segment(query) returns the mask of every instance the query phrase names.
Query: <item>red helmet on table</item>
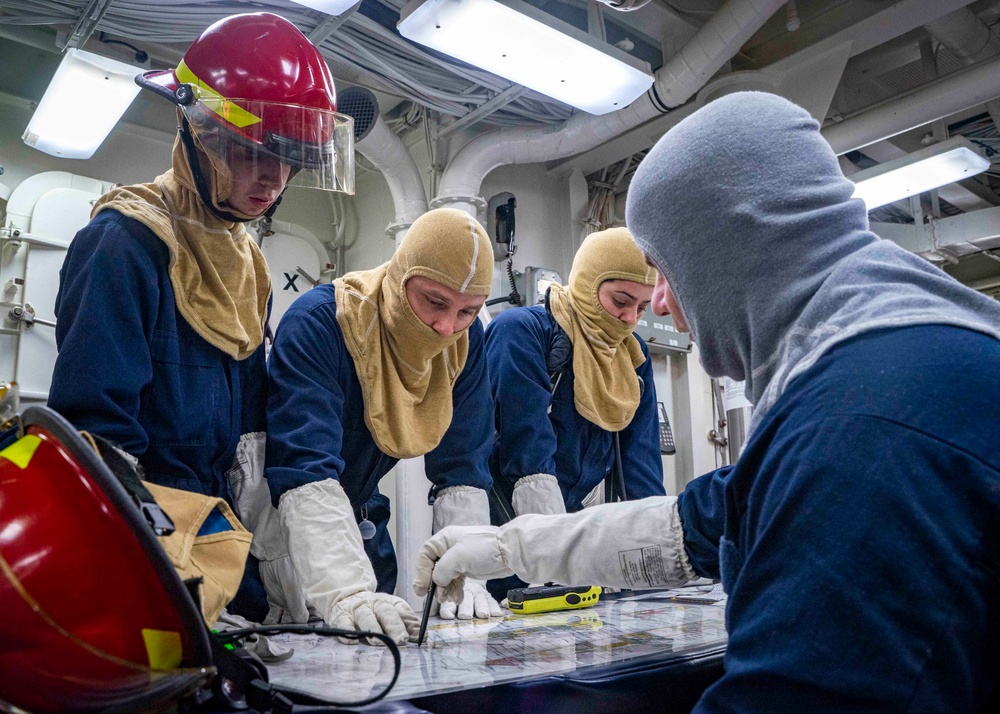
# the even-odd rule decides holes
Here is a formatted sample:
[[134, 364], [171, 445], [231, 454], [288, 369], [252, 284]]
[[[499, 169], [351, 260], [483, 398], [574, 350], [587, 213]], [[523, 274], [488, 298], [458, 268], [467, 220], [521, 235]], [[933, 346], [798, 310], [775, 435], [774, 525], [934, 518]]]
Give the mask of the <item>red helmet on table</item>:
[[177, 574], [143, 512], [89, 444], [61, 416], [44, 407], [30, 407], [21, 415], [22, 435], [0, 453], [0, 627], [0, 700], [31, 711], [44, 712], [91, 710], [129, 703], [154, 702], [201, 687], [213, 676], [211, 648], [200, 611]]

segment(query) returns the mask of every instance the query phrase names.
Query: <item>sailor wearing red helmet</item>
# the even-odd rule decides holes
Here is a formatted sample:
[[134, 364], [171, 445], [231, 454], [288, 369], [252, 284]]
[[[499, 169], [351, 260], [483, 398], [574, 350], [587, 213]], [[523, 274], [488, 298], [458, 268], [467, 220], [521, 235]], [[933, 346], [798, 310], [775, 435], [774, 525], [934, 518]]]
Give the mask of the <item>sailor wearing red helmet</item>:
[[[353, 193], [351, 121], [337, 113], [333, 79], [320, 53], [291, 22], [270, 13], [229, 16], [211, 25], [192, 45], [174, 70], [146, 72], [135, 79], [139, 85], [170, 100], [177, 108], [179, 126], [170, 169], [150, 183], [118, 188], [103, 196], [94, 207], [90, 223], [75, 236], [60, 274], [60, 288], [56, 302], [58, 355], [48, 404], [81, 428], [112, 440], [141, 464], [150, 482], [235, 500], [249, 466], [262, 462], [266, 393], [264, 334], [270, 306], [271, 285], [265, 260], [243, 223], [274, 211], [287, 185]], [[229, 609], [257, 621], [267, 618], [268, 603], [284, 609], [283, 578], [274, 571], [288, 560], [272, 562], [263, 576], [267, 599], [252, 557], [242, 587]], [[255, 537], [254, 555], [263, 557]]]

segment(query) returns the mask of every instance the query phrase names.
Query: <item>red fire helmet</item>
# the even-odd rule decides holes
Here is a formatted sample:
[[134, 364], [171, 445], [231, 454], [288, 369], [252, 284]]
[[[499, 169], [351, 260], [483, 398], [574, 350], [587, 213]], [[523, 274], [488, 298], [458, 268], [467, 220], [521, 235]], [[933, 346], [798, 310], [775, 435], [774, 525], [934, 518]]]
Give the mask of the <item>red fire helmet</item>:
[[[210, 25], [190, 47], [175, 69], [144, 72], [135, 79], [139, 85], [171, 100], [181, 108], [196, 135], [225, 128], [228, 136], [257, 151], [274, 156], [297, 171], [290, 184], [353, 193], [353, 127], [351, 118], [338, 114], [333, 76], [319, 51], [290, 21], [271, 13], [261, 12], [230, 16]], [[218, 138], [203, 139], [203, 145], [215, 146]]]
[[35, 712], [80, 711], [131, 703], [154, 702], [203, 685], [212, 675], [212, 655], [207, 631], [198, 608], [167, 557], [140, 508], [92, 448], [62, 417], [46, 407], [30, 407], [22, 413], [20, 438], [0, 452], [0, 619], [0, 700]]

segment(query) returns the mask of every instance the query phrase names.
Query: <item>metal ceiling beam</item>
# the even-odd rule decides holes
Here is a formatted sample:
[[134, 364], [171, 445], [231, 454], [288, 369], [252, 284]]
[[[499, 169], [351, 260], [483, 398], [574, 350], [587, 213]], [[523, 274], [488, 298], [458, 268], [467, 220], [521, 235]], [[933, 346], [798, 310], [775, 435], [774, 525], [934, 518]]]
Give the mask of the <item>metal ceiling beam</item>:
[[1000, 97], [1000, 55], [942, 78], [870, 108], [862, 109], [855, 115], [839, 123], [829, 125], [821, 131], [838, 155], [864, 147], [993, 99]]
[[1000, 206], [951, 217], [931, 220], [921, 225], [876, 223], [871, 224], [871, 230], [884, 239], [891, 240], [907, 250], [917, 253], [933, 252], [946, 247], [968, 244], [982, 250], [1000, 247]]
[[[802, 26], [794, 34], [772, 25], [765, 26], [779, 33], [768, 37], [760, 36], [751, 40], [744, 50], [756, 62], [758, 68], [772, 64], [793, 53], [823, 41], [851, 34], [857, 46], [855, 53], [859, 54], [901, 34], [896, 28], [903, 26], [909, 31], [970, 4], [974, 0], [901, 0], [890, 4], [882, 0], [856, 0], [852, 2], [826, 3], [826, 9], [814, 16], [802, 15]], [[878, 2], [883, 8], [857, 23], [853, 20], [870, 12], [870, 7]], [[830, 36], [831, 27], [844, 29]], [[760, 40], [756, 47], [752, 44], [756, 38]]]
[[994, 277], [990, 278], [986, 278], [966, 283], [967, 287], [978, 291], [985, 292], [991, 291], [995, 288], [1000, 288], [1000, 277]]
[[17, 26], [0, 24], [0, 38], [55, 54], [62, 54], [57, 42], [57, 34], [48, 28], [28, 26]]

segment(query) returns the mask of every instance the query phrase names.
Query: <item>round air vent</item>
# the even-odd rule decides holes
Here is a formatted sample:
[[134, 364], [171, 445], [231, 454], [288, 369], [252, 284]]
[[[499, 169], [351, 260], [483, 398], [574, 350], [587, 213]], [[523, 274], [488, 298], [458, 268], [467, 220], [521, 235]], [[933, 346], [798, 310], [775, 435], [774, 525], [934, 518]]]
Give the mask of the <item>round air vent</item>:
[[378, 102], [372, 92], [362, 87], [351, 87], [337, 94], [337, 105], [338, 111], [352, 117], [354, 121], [354, 139], [356, 143], [365, 138], [374, 126], [379, 114]]

